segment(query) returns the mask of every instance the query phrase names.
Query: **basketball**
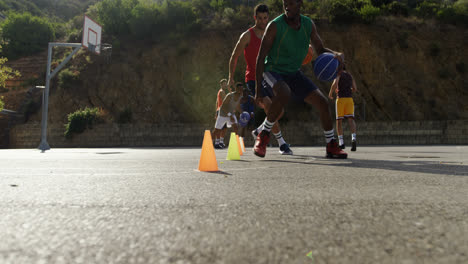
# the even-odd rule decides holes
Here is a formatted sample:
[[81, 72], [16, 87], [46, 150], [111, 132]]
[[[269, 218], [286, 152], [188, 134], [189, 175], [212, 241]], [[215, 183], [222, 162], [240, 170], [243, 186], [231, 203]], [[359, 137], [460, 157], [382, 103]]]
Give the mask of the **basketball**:
[[339, 63], [338, 59], [336, 59], [334, 54], [326, 52], [326, 53], [321, 54], [315, 61], [313, 65], [314, 69], [314, 72], [317, 78], [322, 81], [327, 81], [327, 82], [331, 81], [335, 79], [337, 75], [337, 71], [339, 64]]
[[302, 65], [305, 65], [311, 62], [313, 57], [313, 49], [309, 44], [308, 52], [302, 63]]
[[250, 119], [250, 114], [247, 112], [243, 112], [242, 114], [241, 112], [239, 119], [239, 123], [241, 127], [245, 127], [248, 123]]

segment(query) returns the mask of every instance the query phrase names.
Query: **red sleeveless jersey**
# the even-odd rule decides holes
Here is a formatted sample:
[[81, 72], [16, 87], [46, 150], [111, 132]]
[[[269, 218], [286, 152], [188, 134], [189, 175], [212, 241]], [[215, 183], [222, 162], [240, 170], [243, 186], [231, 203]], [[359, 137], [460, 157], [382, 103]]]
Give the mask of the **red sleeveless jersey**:
[[250, 36], [250, 41], [248, 45], [244, 50], [244, 55], [246, 63], [247, 64], [245, 78], [245, 82], [247, 82], [251, 80], [256, 80], [256, 72], [255, 74], [256, 66], [256, 61], [260, 47], [261, 43], [261, 39], [257, 37], [257, 36], [254, 31], [253, 28], [249, 28]]

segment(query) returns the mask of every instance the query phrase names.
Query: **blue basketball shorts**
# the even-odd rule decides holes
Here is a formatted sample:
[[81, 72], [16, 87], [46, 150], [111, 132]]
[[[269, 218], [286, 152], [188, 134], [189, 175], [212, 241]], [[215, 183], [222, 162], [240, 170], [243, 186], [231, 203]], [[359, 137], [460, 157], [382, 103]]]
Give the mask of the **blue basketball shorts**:
[[295, 73], [287, 75], [274, 72], [265, 72], [263, 75], [264, 79], [262, 82], [262, 93], [266, 96], [273, 98], [274, 96], [273, 88], [276, 83], [280, 81], [284, 81], [289, 87], [291, 91], [291, 97], [293, 100], [303, 102], [306, 97], [312, 92], [318, 89], [317, 86], [300, 71], [295, 72]]
[[256, 81], [254, 80], [250, 80], [246, 82], [246, 85], [250, 92], [253, 97], [255, 97], [255, 89]]

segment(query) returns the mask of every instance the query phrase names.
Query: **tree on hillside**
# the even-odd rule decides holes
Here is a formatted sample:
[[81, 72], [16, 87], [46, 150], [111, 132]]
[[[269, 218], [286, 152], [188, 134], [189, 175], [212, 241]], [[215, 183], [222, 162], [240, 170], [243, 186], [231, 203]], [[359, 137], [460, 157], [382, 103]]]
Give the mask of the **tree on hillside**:
[[17, 58], [23, 56], [31, 55], [46, 48], [48, 43], [49, 42], [55, 40], [55, 32], [52, 24], [45, 19], [31, 15], [30, 13], [16, 14], [18, 13], [10, 13], [8, 17], [1, 26], [2, 28], [2, 35], [3, 49], [2, 53], [9, 58]]
[[11, 78], [20, 76], [20, 73], [7, 66], [3, 65], [9, 60], [6, 58], [0, 58], [0, 88], [5, 88], [6, 82], [7, 80]]
[[33, 1], [29, 0], [0, 0], [0, 11], [6, 12], [10, 11], [19, 12], [28, 12], [34, 15], [39, 16], [43, 16], [44, 14], [36, 5]]
[[0, 0], [0, 11], [4, 12], [8, 12], [13, 11], [17, 13], [28, 12], [36, 16], [48, 16], [49, 18], [56, 17], [61, 21], [68, 20], [79, 14], [83, 14], [89, 6], [98, 2], [100, 0]]
[[[11, 78], [16, 77], [20, 75], [18, 71], [15, 71], [9, 67], [8, 67], [4, 65], [7, 61], [7, 59], [5, 58], [0, 58], [0, 89], [4, 89], [6, 84], [6, 81]], [[0, 111], [2, 111], [4, 106], [4, 102], [1, 100], [3, 99], [1, 96], [0, 101]]]

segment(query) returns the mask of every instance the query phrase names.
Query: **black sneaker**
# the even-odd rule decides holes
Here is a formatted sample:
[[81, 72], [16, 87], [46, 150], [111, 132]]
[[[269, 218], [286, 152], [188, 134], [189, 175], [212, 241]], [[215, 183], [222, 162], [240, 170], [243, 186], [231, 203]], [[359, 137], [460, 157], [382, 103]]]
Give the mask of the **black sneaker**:
[[216, 149], [222, 149], [222, 148], [219, 144], [215, 144], [214, 147]]
[[356, 140], [353, 140], [352, 142], [352, 146], [351, 151], [356, 151]]
[[289, 144], [286, 144], [286, 143], [280, 146], [279, 154], [280, 153], [282, 155], [293, 155], [293, 153], [291, 149], [289, 148]]
[[341, 144], [343, 145], [339, 145], [340, 150], [341, 149], [345, 149], [345, 144]]
[[226, 145], [222, 142], [220, 142], [219, 145], [221, 149], [227, 148], [226, 147]]

